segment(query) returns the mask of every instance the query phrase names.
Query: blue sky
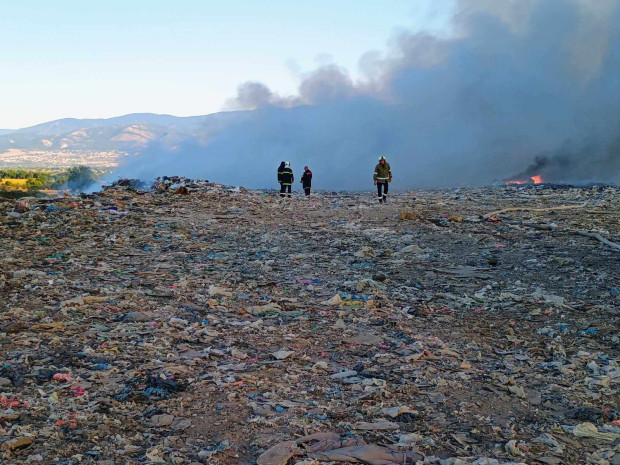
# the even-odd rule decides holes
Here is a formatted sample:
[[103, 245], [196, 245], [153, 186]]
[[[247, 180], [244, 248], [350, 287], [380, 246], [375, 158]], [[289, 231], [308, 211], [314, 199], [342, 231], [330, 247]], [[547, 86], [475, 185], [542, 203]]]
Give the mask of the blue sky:
[[300, 73], [311, 71], [321, 64], [332, 62], [347, 68], [353, 77], [357, 77], [357, 63], [362, 54], [371, 50], [386, 51], [390, 39], [399, 29], [445, 31], [456, 0], [231, 0], [225, 1], [161, 0], [54, 1], [24, 0], [20, 2], [1, 2], [0, 15], [0, 128], [18, 128], [65, 117], [88, 118], [110, 117], [135, 112], [167, 113], [182, 116], [212, 113], [222, 109], [227, 99], [234, 96], [238, 84], [249, 80], [263, 82], [280, 95], [295, 93]]

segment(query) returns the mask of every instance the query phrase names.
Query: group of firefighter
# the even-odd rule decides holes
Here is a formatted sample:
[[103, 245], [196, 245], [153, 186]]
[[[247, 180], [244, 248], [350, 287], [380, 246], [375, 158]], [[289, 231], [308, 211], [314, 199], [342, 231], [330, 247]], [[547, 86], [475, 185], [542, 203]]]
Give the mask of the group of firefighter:
[[[378, 165], [376, 165], [373, 177], [374, 183], [377, 187], [378, 197], [379, 203], [383, 203], [387, 202], [387, 197], [389, 185], [392, 181], [392, 175], [389, 163], [384, 156], [380, 156]], [[294, 176], [290, 162], [282, 161], [278, 169], [277, 177], [280, 185], [280, 197], [292, 197], [292, 186], [294, 182]], [[310, 195], [312, 180], [312, 173], [309, 168], [305, 165], [303, 174], [301, 178], [301, 182], [306, 196]]]

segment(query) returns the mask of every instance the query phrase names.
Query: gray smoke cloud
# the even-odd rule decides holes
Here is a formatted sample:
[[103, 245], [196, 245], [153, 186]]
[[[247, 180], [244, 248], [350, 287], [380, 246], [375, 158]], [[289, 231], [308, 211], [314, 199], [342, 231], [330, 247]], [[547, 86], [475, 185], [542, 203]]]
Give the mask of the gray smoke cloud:
[[254, 110], [260, 108], [276, 107], [283, 108], [291, 108], [304, 103], [300, 98], [295, 96], [283, 97], [273, 92], [265, 84], [258, 82], [247, 82], [238, 86], [237, 95], [236, 97], [228, 100], [226, 106], [228, 110]]
[[172, 148], [156, 143], [122, 169], [119, 173], [144, 178], [174, 174], [206, 178], [229, 184], [263, 188], [274, 187], [276, 168], [282, 160], [291, 161], [299, 179], [304, 164], [313, 170], [316, 189], [371, 189], [372, 174], [378, 155], [385, 155], [393, 167], [395, 188], [485, 185], [525, 173], [540, 174], [548, 181], [576, 183], [591, 182], [620, 183], [620, 4], [613, 0], [472, 0], [460, 2], [453, 20], [454, 34], [445, 39], [425, 33], [400, 32], [387, 53], [369, 52], [359, 59], [364, 79], [356, 82], [339, 66], [330, 63], [304, 76], [296, 96], [282, 97], [261, 83], [242, 83], [236, 98], [229, 100], [229, 108], [253, 111], [233, 113], [224, 122]]

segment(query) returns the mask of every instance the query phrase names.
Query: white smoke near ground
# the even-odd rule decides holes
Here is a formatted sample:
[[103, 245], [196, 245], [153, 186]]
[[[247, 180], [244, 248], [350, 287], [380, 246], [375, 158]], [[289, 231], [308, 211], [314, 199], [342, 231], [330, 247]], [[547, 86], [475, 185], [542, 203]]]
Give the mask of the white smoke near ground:
[[205, 178], [228, 184], [262, 188], [274, 186], [277, 165], [284, 160], [291, 162], [299, 177], [303, 165], [309, 165], [314, 174], [314, 188], [333, 190], [372, 188], [372, 174], [378, 155], [385, 155], [393, 168], [395, 188], [485, 185], [538, 169], [547, 181], [576, 183], [593, 182], [620, 183], [620, 4], [613, 0], [468, 0], [460, 3], [453, 20], [454, 34], [446, 38], [424, 33], [399, 32], [387, 53], [369, 52], [359, 59], [365, 78], [355, 82], [345, 70], [331, 63], [304, 76], [296, 96], [280, 96], [263, 83], [240, 84], [238, 95], [229, 101], [229, 108], [252, 111], [234, 113], [221, 124], [173, 147], [155, 143], [119, 171], [122, 176], [147, 178], [163, 175], [181, 175]]

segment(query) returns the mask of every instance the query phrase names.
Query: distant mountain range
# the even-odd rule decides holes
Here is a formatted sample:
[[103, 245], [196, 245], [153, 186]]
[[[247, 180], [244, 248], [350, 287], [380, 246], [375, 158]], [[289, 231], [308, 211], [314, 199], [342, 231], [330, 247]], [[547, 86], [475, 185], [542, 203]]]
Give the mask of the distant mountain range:
[[132, 152], [139, 150], [154, 141], [160, 141], [167, 146], [174, 146], [175, 142], [201, 136], [216, 128], [223, 122], [239, 118], [244, 112], [223, 112], [209, 115], [182, 117], [144, 113], [131, 114], [107, 119], [82, 119], [66, 118], [16, 130], [0, 129], [0, 153], [9, 149], [34, 150], [69, 150], [102, 151], [116, 150]]

